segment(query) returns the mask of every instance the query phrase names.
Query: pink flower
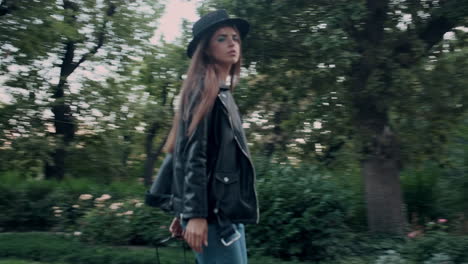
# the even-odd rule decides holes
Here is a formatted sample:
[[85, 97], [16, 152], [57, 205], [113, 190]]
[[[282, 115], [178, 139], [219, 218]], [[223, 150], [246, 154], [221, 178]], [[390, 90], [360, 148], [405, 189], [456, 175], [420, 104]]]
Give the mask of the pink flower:
[[437, 222], [441, 224], [445, 223], [449, 220], [446, 219], [442, 219], [442, 217], [440, 220], [439, 218]]
[[132, 215], [133, 213], [134, 212], [130, 210], [128, 211], [127, 211], [121, 214], [126, 215]]
[[416, 230], [414, 231], [413, 231], [407, 234], [408, 237], [410, 238], [414, 238], [422, 234], [422, 231], [420, 230]]
[[104, 194], [100, 197], [95, 199], [95, 202], [103, 202], [111, 198], [113, 196], [111, 196], [107, 194]]
[[115, 210], [119, 209], [123, 204], [124, 203], [112, 203], [109, 207], [110, 209]]
[[87, 200], [92, 199], [93, 196], [90, 194], [84, 194], [80, 195], [79, 199], [82, 200]]

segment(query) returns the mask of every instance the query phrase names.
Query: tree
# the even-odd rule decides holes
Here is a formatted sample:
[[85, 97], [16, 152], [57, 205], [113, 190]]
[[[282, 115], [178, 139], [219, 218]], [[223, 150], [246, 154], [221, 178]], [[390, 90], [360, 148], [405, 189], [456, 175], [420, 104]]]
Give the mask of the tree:
[[182, 84], [182, 77], [186, 70], [188, 61], [183, 46], [163, 42], [160, 47], [153, 48], [144, 59], [140, 72], [140, 77], [138, 81], [143, 85], [150, 96], [151, 103], [147, 106], [142, 119], [147, 121], [148, 125], [146, 129], [146, 134], [144, 146], [146, 156], [143, 175], [145, 185], [149, 186], [152, 182], [155, 165], [162, 152], [172, 125], [172, 121], [174, 114], [174, 102], [177, 95]]
[[[440, 158], [438, 148], [442, 148], [451, 129], [468, 107], [465, 102], [468, 98], [466, 86], [467, 77], [462, 73], [467, 64], [465, 43], [458, 42], [466, 33], [458, 27], [468, 25], [468, 2], [461, 0], [431, 1], [390, 0], [384, 1], [371, 0], [363, 1], [233, 1], [211, 0], [201, 9], [226, 8], [231, 13], [249, 20], [254, 27], [246, 42], [246, 65], [254, 68], [257, 73], [249, 81], [249, 89], [242, 98], [250, 113], [261, 113], [260, 117], [267, 120], [266, 125], [260, 125], [260, 133], [273, 135], [273, 140], [269, 144], [275, 146], [274, 150], [281, 157], [295, 155], [303, 160], [309, 157], [328, 162], [332, 161], [340, 149], [352, 149], [360, 163], [365, 186], [368, 226], [371, 231], [401, 234], [406, 223], [399, 179], [399, 173], [405, 164], [431, 158]], [[456, 40], [444, 39], [444, 35], [449, 32], [454, 35]]]
[[[138, 56], [140, 48], [149, 44], [155, 25], [155, 20], [160, 16], [162, 9], [157, 1], [144, 0], [131, 3], [121, 0], [105, 0], [101, 1], [83, 0], [71, 0], [40, 2], [20, 0], [20, 1], [3, 1], [0, 10], [1, 19], [0, 26], [3, 33], [1, 40], [2, 53], [7, 55], [10, 63], [2, 63], [1, 69], [4, 74], [10, 77], [5, 85], [29, 93], [29, 97], [26, 101], [22, 93], [15, 94], [15, 104], [22, 107], [15, 109], [16, 113], [10, 112], [12, 117], [24, 111], [25, 106], [37, 106], [34, 110], [39, 113], [45, 108], [39, 104], [47, 104], [53, 115], [53, 128], [48, 144], [52, 147], [49, 159], [45, 161], [44, 171], [46, 178], [62, 179], [65, 174], [65, 162], [67, 150], [74, 138], [77, 127], [76, 116], [73, 112], [69, 79], [74, 74], [95, 67], [97, 62], [106, 65], [118, 64], [123, 65], [133, 56]], [[55, 71], [59, 74], [51, 73]]]

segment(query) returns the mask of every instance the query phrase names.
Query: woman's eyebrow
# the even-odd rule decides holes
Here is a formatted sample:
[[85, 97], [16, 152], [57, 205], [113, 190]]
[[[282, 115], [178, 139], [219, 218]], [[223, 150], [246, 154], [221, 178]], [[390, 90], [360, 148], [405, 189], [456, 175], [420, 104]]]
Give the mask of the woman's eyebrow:
[[[218, 33], [220, 34], [217, 34], [217, 36], [222, 36], [226, 37], [230, 34], [222, 33]], [[233, 36], [237, 36], [237, 33], [232, 33], [234, 34], [231, 34]]]

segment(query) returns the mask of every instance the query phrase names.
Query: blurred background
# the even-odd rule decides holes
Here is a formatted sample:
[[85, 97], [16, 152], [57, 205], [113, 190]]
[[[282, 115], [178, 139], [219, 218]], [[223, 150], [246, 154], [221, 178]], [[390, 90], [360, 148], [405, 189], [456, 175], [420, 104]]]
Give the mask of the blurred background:
[[[468, 67], [468, 0], [462, 0], [297, 0], [291, 1], [269, 0], [0, 0], [0, 263], [129, 263], [154, 263], [153, 242], [168, 236], [169, 215], [143, 204], [144, 194], [151, 184], [165, 154], [162, 149], [171, 125], [176, 101], [189, 61], [184, 51], [191, 38], [191, 25], [204, 13], [225, 8], [231, 16], [247, 19], [251, 24], [251, 32], [243, 42], [243, 65], [240, 83], [233, 92], [242, 114], [256, 170], [261, 219], [259, 224], [248, 226], [247, 241], [251, 263], [468, 263]], [[182, 248], [175, 242], [161, 249], [163, 263], [181, 263]]]

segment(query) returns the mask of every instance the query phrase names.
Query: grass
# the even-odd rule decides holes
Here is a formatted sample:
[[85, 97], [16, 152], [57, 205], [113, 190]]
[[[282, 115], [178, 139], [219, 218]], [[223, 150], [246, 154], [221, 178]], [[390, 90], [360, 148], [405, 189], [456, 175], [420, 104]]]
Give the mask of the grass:
[[[155, 263], [155, 252], [154, 248], [136, 247], [114, 247], [102, 245], [92, 245], [81, 242], [73, 238], [63, 235], [39, 232], [29, 232], [25, 233], [0, 233], [0, 264], [105, 264], [109, 263], [118, 264], [151, 264]], [[183, 259], [183, 251], [177, 242], [175, 245], [159, 249], [161, 263], [174, 264], [179, 264]], [[269, 257], [259, 256], [259, 257], [249, 257], [249, 263], [254, 264], [306, 264], [306, 262], [299, 262], [283, 261]], [[189, 250], [186, 252], [188, 264], [193, 262], [193, 253]]]
[[[155, 254], [155, 249], [146, 247], [138, 247], [95, 245], [80, 242], [76, 238], [62, 234], [57, 234], [42, 232], [15, 232], [11, 233], [0, 233], [0, 264], [106, 264], [110, 263], [115, 264], [152, 264], [156, 263]], [[183, 251], [179, 242], [174, 242], [168, 247], [164, 247], [159, 249], [161, 263], [168, 264], [178, 264], [183, 263]], [[249, 256], [249, 264], [311, 264], [311, 262], [285, 261], [266, 256]], [[349, 257], [338, 261], [322, 262], [320, 264], [374, 264], [373, 258], [357, 257]], [[191, 251], [187, 250], [186, 254], [188, 263], [194, 263], [194, 258]]]
[[55, 263], [47, 262], [49, 263], [41, 262], [31, 261], [27, 260], [13, 259], [0, 259], [0, 264], [64, 264], [62, 263]]

